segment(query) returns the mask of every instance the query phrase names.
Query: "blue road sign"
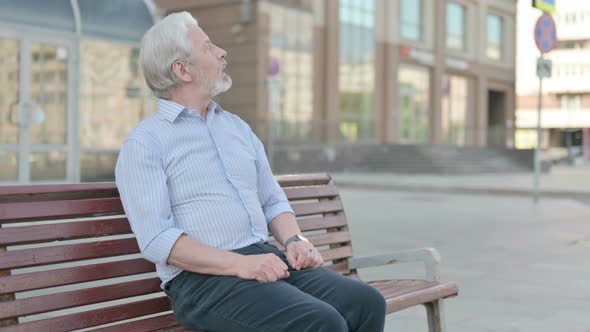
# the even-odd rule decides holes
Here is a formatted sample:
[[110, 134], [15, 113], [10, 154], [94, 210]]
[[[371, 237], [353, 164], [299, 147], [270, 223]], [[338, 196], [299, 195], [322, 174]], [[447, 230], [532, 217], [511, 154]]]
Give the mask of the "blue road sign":
[[557, 41], [556, 30], [556, 26], [551, 14], [545, 13], [540, 16], [535, 25], [534, 34], [536, 44], [541, 53], [547, 53], [555, 48]]

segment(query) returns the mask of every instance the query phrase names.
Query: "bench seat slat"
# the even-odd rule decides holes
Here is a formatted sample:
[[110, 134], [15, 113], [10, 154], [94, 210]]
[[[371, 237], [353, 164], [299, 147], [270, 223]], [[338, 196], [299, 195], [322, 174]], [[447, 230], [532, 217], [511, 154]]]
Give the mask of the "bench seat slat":
[[[88, 243], [77, 244], [10, 251], [0, 253], [0, 270], [16, 268], [20, 268], [43, 265], [61, 263], [80, 260], [139, 253], [139, 249], [136, 240], [133, 238], [117, 240], [92, 242]], [[352, 256], [352, 248], [349, 246], [320, 251], [325, 261], [336, 259], [344, 258]]]
[[9, 302], [0, 302], [0, 319], [13, 318], [64, 309], [103, 302], [159, 292], [161, 291], [160, 285], [161, 281], [159, 278], [151, 278], [89, 288], [19, 299]]
[[347, 222], [344, 215], [331, 215], [327, 216], [315, 217], [305, 219], [299, 218], [298, 223], [302, 231], [310, 231], [324, 229], [340, 227], [347, 226]]
[[351, 242], [351, 235], [349, 231], [341, 231], [339, 232], [332, 232], [323, 234], [311, 235], [307, 235], [307, 238], [316, 246], [321, 246], [325, 245], [341, 243], [346, 242]]
[[334, 197], [338, 195], [338, 189], [332, 184], [327, 185], [320, 185], [312, 186], [296, 187], [284, 188], [284, 191], [289, 201], [308, 199], [314, 199]]
[[35, 225], [31, 226], [9, 227], [0, 228], [0, 246], [28, 244], [64, 240], [76, 239], [89, 237], [124, 234], [130, 234], [132, 231], [127, 219], [123, 218], [70, 222], [54, 224]]
[[[3, 186], [0, 190], [0, 197], [16, 195], [29, 195], [55, 193], [95, 192], [102, 191], [106, 192], [116, 190], [116, 186], [114, 182], [88, 183], [57, 185], [29, 185]], [[282, 188], [301, 186], [326, 185], [331, 181], [331, 177], [326, 173], [318, 173], [314, 174], [280, 175], [275, 176]]]
[[37, 266], [41, 265], [61, 263], [73, 261], [130, 254], [139, 253], [139, 248], [135, 238], [129, 238], [125, 239], [110, 240], [58, 246], [6, 251], [0, 253], [0, 270]]
[[340, 274], [348, 274], [350, 273], [350, 269], [348, 267], [348, 263], [346, 262], [341, 262], [343, 263], [338, 263], [329, 265], [325, 265], [324, 267]]
[[114, 182], [94, 182], [92, 183], [64, 184], [34, 185], [24, 185], [2, 186], [0, 188], [0, 198], [16, 195], [25, 195], [27, 196], [43, 194], [64, 193], [80, 193], [89, 192], [93, 193], [100, 192], [109, 192], [117, 189]]
[[[389, 280], [370, 283], [374, 286], [386, 297], [388, 305], [388, 313], [401, 310], [413, 305], [423, 304], [433, 300], [432, 297], [436, 299], [438, 295], [446, 297], [457, 295], [456, 286], [454, 283], [448, 283], [442, 284], [430, 282], [426, 282], [422, 280]], [[123, 332], [128, 331], [122, 327], [136, 327], [131, 331], [153, 331], [150, 327], [148, 320], [130, 323], [105, 329], [100, 329], [101, 332]], [[170, 324], [166, 327], [173, 327], [174, 317], [171, 313], [169, 317], [161, 316], [157, 318]], [[166, 331], [186, 331], [184, 328], [178, 327]], [[395, 289], [395, 292], [383, 292], [388, 289]]]
[[[148, 318], [135, 321], [93, 330], [97, 332], [142, 332], [161, 331], [169, 328], [178, 327], [174, 314], [167, 314], [165, 315]], [[197, 332], [205, 332], [203, 331], [194, 331]]]
[[[98, 182], [96, 183], [88, 183], [57, 185], [30, 185], [2, 186], [0, 189], [0, 197], [16, 195], [29, 195], [55, 193], [64, 193], [109, 191], [116, 190], [116, 186], [114, 182]], [[326, 173], [317, 173], [315, 174], [279, 175], [275, 176], [281, 187], [285, 188], [290, 187], [320, 185], [326, 185], [331, 181], [331, 177]]]
[[314, 173], [312, 174], [305, 174], [285, 175], [281, 175], [275, 176], [276, 179], [280, 185], [280, 186], [284, 188], [289, 187], [303, 186], [328, 184], [331, 180], [331, 176], [326, 173]]
[[0, 277], [0, 294], [26, 291], [92, 281], [151, 272], [155, 272], [155, 267], [153, 263], [141, 258], [105, 263], [71, 267], [46, 271], [35, 272], [4, 276]]
[[[131, 228], [126, 218], [122, 217], [120, 218], [82, 221], [30, 226], [8, 227], [0, 228], [0, 246], [5, 246], [37, 243], [84, 238], [90, 237], [125, 234], [131, 234]], [[346, 218], [342, 215], [337, 215], [333, 216], [317, 217], [298, 220], [302, 231], [306, 231], [346, 226]]]
[[325, 250], [320, 252], [324, 261], [329, 261], [333, 260], [338, 259], [348, 258], [352, 256], [352, 247], [350, 246], [343, 246], [345, 247], [340, 247], [332, 249]]
[[334, 213], [343, 211], [343, 206], [341, 200], [331, 200], [314, 203], [307, 203], [293, 204], [291, 205], [297, 217], [304, 216], [320, 214], [329, 213]]
[[156, 298], [128, 303], [94, 310], [44, 319], [12, 326], [0, 327], [0, 332], [34, 332], [41, 331], [62, 332], [91, 327], [128, 319], [134, 318], [167, 311], [171, 310], [169, 299], [165, 296]]
[[[433, 283], [425, 281], [420, 281], [425, 284], [421, 287], [414, 286], [413, 290], [409, 292], [401, 286], [400, 280], [392, 280], [390, 281], [374, 283], [369, 283], [379, 290], [385, 297], [387, 305], [387, 313], [396, 312], [416, 305], [423, 304], [439, 299], [445, 298], [458, 295], [458, 290], [457, 286], [454, 282], [440, 283]], [[396, 292], [395, 288], [388, 288], [388, 286], [396, 283], [399, 289]]]
[[112, 198], [104, 198], [76, 200], [49, 201], [33, 202], [4, 203], [0, 204], [0, 221], [7, 222], [14, 222], [38, 220], [49, 220], [63, 218], [69, 218], [94, 215], [99, 214], [106, 214], [123, 213], [122, 203], [118, 197]]
[[410, 295], [406, 294], [387, 302], [388, 308], [388, 312], [399, 311], [416, 305], [428, 303], [439, 299], [443, 299], [459, 295], [458, 294], [458, 289], [455, 283], [448, 283], [435, 286], [431, 288], [417, 291]]
[[426, 282], [423, 280], [390, 280], [379, 286], [379, 290], [385, 295], [389, 297], [395, 297], [410, 293], [431, 287], [435, 286], [439, 283], [431, 282]]

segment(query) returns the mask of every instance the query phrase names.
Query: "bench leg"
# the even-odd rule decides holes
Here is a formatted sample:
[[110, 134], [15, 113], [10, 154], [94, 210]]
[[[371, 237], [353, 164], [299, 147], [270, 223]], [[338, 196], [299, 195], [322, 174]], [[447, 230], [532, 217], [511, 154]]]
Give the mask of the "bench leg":
[[443, 306], [442, 299], [425, 304], [426, 309], [427, 313], [428, 319], [429, 332], [442, 332], [446, 330], [445, 321], [444, 323]]

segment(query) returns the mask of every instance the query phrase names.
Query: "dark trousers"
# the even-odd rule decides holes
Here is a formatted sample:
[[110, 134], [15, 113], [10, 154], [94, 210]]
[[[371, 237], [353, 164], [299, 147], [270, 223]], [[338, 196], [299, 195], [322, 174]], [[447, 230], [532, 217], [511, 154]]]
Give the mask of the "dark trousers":
[[[208, 275], [184, 271], [167, 284], [165, 291], [170, 298], [177, 321], [186, 328], [211, 332], [248, 332], [261, 331], [278, 332], [282, 331], [305, 332], [334, 332], [345, 331], [372, 332], [383, 331], [386, 311], [385, 299], [376, 289], [359, 281], [348, 278], [323, 268], [308, 269], [297, 271], [289, 268], [290, 277], [276, 282], [262, 283], [252, 280], [244, 280], [237, 277]], [[269, 253], [274, 253], [288, 264], [285, 255], [275, 246], [265, 243], [260, 243], [234, 251], [246, 255]]]

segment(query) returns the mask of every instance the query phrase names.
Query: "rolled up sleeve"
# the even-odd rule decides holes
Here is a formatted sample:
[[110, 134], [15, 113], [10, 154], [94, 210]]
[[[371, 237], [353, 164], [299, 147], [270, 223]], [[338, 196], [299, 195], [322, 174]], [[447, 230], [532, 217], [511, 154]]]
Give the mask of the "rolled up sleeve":
[[274, 218], [283, 213], [294, 213], [284, 192], [274, 177], [271, 169], [262, 143], [252, 131], [251, 133], [257, 156], [256, 158], [258, 195], [266, 220], [267, 224], [270, 224]]
[[169, 195], [161, 156], [143, 143], [133, 139], [129, 139], [122, 146], [115, 170], [116, 182], [127, 218], [135, 235], [143, 257], [156, 264], [166, 264], [172, 248], [179, 237], [185, 232], [181, 229], [176, 227], [171, 210]]

